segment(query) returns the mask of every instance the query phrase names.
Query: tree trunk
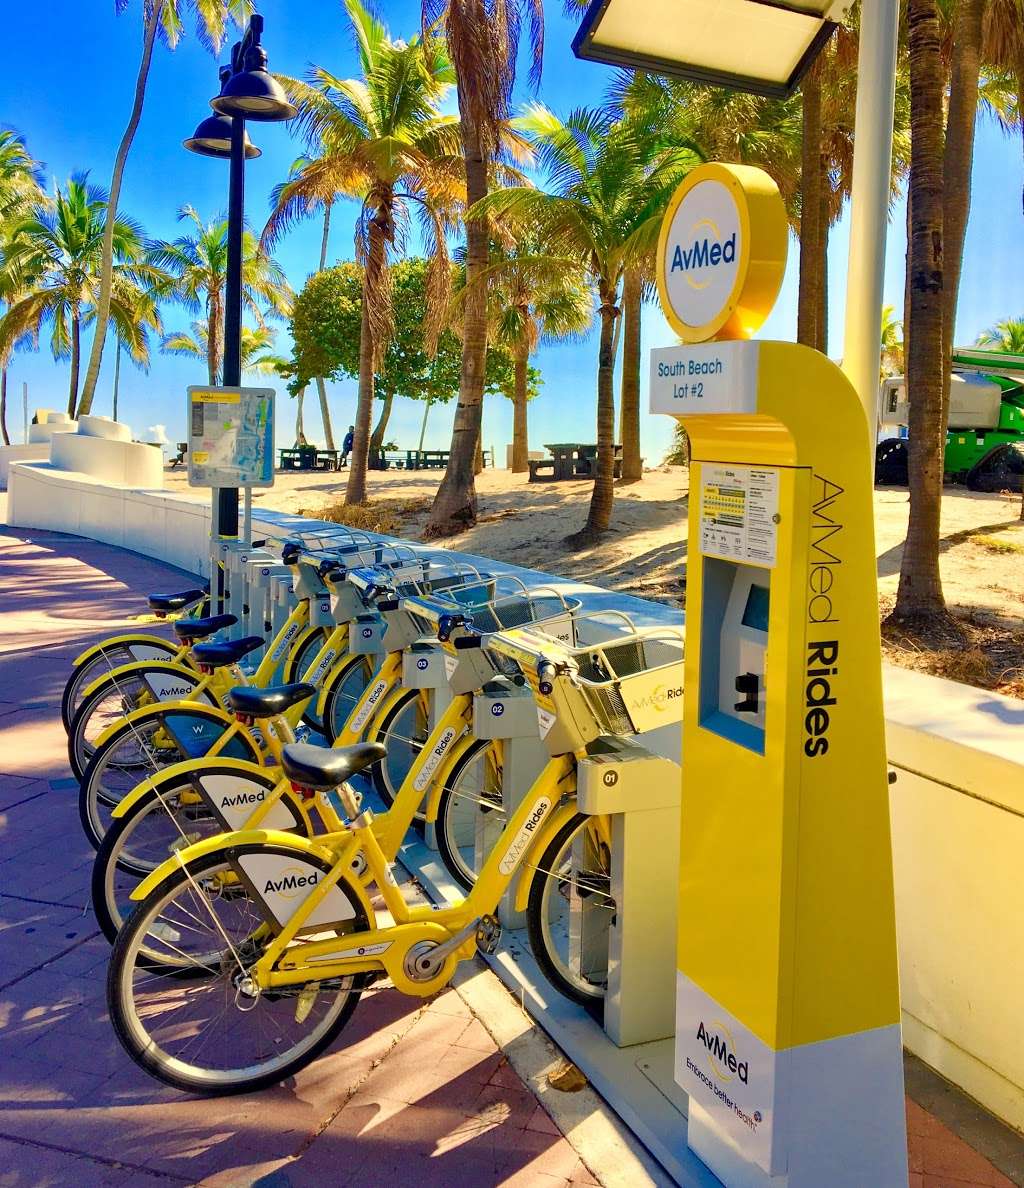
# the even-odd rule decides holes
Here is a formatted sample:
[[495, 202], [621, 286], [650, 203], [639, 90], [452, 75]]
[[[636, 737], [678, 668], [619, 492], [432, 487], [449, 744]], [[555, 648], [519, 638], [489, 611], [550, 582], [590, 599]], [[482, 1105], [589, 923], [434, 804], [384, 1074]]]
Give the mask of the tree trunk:
[[418, 453], [422, 453], [424, 446], [425, 434], [428, 416], [432, 401], [428, 398], [425, 403], [424, 412], [421, 424], [421, 430], [418, 447]]
[[102, 248], [100, 287], [94, 324], [95, 332], [83, 390], [80, 410], [82, 414], [90, 413], [98, 380], [109, 318], [112, 284], [114, 227], [125, 165], [141, 117], [154, 43], [164, 6], [165, 0], [153, 0], [144, 28], [143, 47], [136, 83], [133, 105], [130, 117], [116, 154], [109, 195]]
[[630, 269], [624, 274], [622, 328], [623, 354], [620, 413], [622, 456], [622, 481], [626, 484], [642, 480], [642, 463], [640, 455], [640, 393], [642, 293], [642, 279], [638, 269]]
[[71, 345], [68, 414], [71, 420], [77, 420], [77, 414], [81, 345], [81, 329], [79, 312], [75, 310], [72, 314], [71, 325]]
[[318, 271], [323, 271], [326, 267], [328, 252], [328, 248], [331, 220], [332, 202], [326, 202], [324, 208], [324, 214], [319, 267]]
[[112, 408], [112, 419], [117, 423], [118, 417], [119, 387], [121, 354], [122, 354], [120, 342], [116, 343], [115, 359], [113, 393]]
[[388, 391], [384, 396], [381, 405], [381, 409], [377, 423], [373, 430], [370, 440], [370, 457], [376, 457], [382, 451], [387, 427], [393, 406], [394, 392]]
[[943, 73], [941, 61], [939, 20], [936, 0], [908, 0], [909, 57], [912, 143], [910, 185], [913, 212], [911, 243], [911, 334], [907, 364], [908, 381], [912, 394], [909, 407], [909, 467], [910, 515], [893, 618], [926, 621], [946, 613], [939, 570], [939, 540], [943, 460], [941, 428], [944, 363], [943, 324], [943, 224], [942, 191], [943, 135]]
[[820, 254], [819, 269], [819, 298], [817, 314], [817, 349], [823, 354], [828, 354], [829, 287], [828, 251], [830, 234], [828, 178], [826, 162], [822, 160], [823, 181], [821, 199], [821, 214], [819, 224]]
[[8, 376], [7, 367], [3, 366], [0, 370], [0, 433], [5, 446], [11, 444], [6, 421], [7, 413], [7, 392]]
[[580, 532], [568, 538], [570, 543], [579, 544], [591, 543], [609, 527], [614, 501], [614, 443], [615, 413], [614, 403], [615, 325], [620, 312], [615, 303], [616, 294], [614, 286], [604, 283], [601, 287], [600, 317], [601, 321], [597, 393], [597, 455], [595, 480], [586, 524]]
[[528, 328], [525, 318], [523, 330], [515, 346], [514, 364], [512, 469], [512, 473], [523, 473], [529, 470], [528, 456], [529, 452], [528, 434], [527, 389], [529, 352]]
[[325, 383], [323, 377], [316, 377], [316, 382], [325, 439], [325, 448], [329, 450], [335, 449], [331, 417]]
[[[475, 523], [477, 507], [474, 473], [477, 447], [480, 439], [487, 342], [487, 285], [476, 282], [488, 265], [489, 252], [487, 219], [476, 218], [466, 221], [466, 286], [463, 313], [463, 352], [459, 399], [455, 414], [448, 466], [437, 492], [423, 536], [428, 539], [454, 534]], [[465, 92], [472, 80], [459, 80], [459, 104], [463, 137], [468, 205], [479, 202], [487, 193], [487, 161], [480, 134]]]
[[964, 243], [971, 202], [971, 180], [977, 107], [984, 0], [961, 0], [958, 5], [951, 74], [943, 171], [943, 245], [944, 249], [943, 310], [944, 377], [941, 437], [944, 444], [948, 422], [951, 375], [951, 361]]
[[208, 295], [207, 314], [207, 359], [209, 382], [214, 387], [220, 380], [223, 351], [222, 338], [224, 323], [220, 291], [213, 291]]
[[[316, 377], [316, 382], [320, 406], [325, 439], [325, 448], [329, 450], [335, 450], [332, 424], [324, 377]], [[326, 202], [324, 208], [323, 227], [318, 271], [323, 271], [326, 266], [330, 231], [332, 203]]]
[[304, 433], [304, 427], [303, 420], [304, 408], [305, 386], [296, 395], [295, 447], [303, 446], [307, 444], [307, 440]]
[[385, 227], [391, 223], [390, 196], [383, 195], [369, 225], [369, 245], [363, 283], [362, 309], [359, 358], [360, 364], [357, 406], [354, 425], [353, 446], [349, 460], [349, 471], [345, 501], [350, 504], [366, 503], [366, 484], [375, 377], [374, 370], [376, 360], [370, 309], [372, 296], [387, 265], [387, 248]]
[[821, 76], [817, 66], [810, 69], [801, 86], [802, 104], [801, 209], [797, 338], [801, 344], [820, 350], [818, 338], [820, 322], [821, 278], [822, 155]]
[[[1018, 43], [1019, 51], [1015, 73], [1018, 116], [1024, 101], [1024, 38], [1018, 37]], [[1020, 519], [1024, 522], [1024, 488], [1022, 488], [1022, 497]], [[1024, 146], [1024, 120], [1021, 120], [1022, 146]], [[1022, 189], [1022, 209], [1024, 209], [1024, 189]]]

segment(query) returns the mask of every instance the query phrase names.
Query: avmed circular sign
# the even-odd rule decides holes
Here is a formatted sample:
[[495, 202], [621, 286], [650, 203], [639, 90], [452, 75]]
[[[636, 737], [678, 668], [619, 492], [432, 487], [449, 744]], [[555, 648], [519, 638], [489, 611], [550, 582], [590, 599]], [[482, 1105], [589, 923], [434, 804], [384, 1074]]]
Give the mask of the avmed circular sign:
[[784, 273], [788, 243], [788, 227], [784, 203], [773, 180], [762, 170], [750, 166], [709, 163], [694, 169], [672, 195], [662, 223], [657, 256], [657, 280], [664, 313], [684, 343], [749, 338], [767, 318], [778, 295]]

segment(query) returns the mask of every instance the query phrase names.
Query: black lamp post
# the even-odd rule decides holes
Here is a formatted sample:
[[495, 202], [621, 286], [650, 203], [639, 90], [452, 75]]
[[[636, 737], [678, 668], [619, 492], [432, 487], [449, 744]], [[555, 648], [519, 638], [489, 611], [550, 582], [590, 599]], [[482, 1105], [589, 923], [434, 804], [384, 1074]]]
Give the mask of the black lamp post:
[[[267, 56], [261, 42], [264, 25], [263, 17], [257, 14], [252, 16], [242, 40], [233, 46], [230, 67], [221, 68], [221, 92], [210, 102], [216, 114], [203, 120], [192, 137], [184, 142], [185, 147], [198, 154], [230, 159], [224, 340], [223, 383], [227, 386], [241, 386], [242, 250], [244, 219], [244, 166], [246, 158], [258, 157], [261, 151], [250, 143], [246, 132], [245, 121], [276, 122], [291, 119], [298, 113], [296, 107], [289, 102], [282, 87], [267, 71]], [[238, 487], [220, 488], [218, 502], [217, 533], [221, 536], [238, 536]]]

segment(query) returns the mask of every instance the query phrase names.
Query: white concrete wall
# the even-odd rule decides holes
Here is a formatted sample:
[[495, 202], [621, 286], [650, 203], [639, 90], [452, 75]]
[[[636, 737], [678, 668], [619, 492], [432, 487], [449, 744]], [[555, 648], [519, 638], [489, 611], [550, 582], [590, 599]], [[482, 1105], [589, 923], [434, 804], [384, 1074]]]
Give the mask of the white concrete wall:
[[[887, 665], [884, 675], [888, 751], [899, 777], [890, 792], [905, 1045], [1011, 1125], [1024, 1130], [1024, 1034], [1018, 1021], [1024, 973], [1024, 875], [1024, 702]], [[94, 537], [160, 559], [196, 573], [207, 574], [210, 501], [147, 491], [114, 489], [85, 475], [62, 473], [45, 463], [13, 463], [7, 514], [11, 526], [46, 528]], [[679, 611], [556, 579], [559, 589], [588, 591], [591, 605], [624, 605], [639, 622], [679, 622]], [[317, 523], [285, 514], [255, 512], [257, 534], [278, 538], [299, 528], [314, 529]], [[516, 568], [480, 561], [493, 571]]]
[[[23, 444], [18, 444], [0, 447], [0, 490], [7, 489], [10, 463], [17, 461], [44, 460], [49, 458], [50, 447], [48, 437], [46, 441]], [[40, 428], [38, 425], [32, 428]]]
[[112, 484], [129, 487], [160, 488], [163, 484], [163, 457], [159, 447], [122, 440], [115, 437], [91, 435], [81, 432], [56, 434], [50, 444], [50, 462], [55, 469], [91, 476]]

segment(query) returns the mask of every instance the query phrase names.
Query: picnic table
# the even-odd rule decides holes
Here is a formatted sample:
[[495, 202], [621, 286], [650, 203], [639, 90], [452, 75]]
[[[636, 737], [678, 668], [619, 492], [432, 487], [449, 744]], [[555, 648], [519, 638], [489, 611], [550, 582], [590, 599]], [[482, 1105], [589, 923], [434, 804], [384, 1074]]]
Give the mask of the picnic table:
[[442, 469], [447, 468], [450, 450], [422, 450], [416, 449], [405, 451], [405, 469], [412, 470], [438, 468]]
[[279, 470], [339, 470], [339, 454], [337, 450], [320, 449], [312, 446], [301, 446], [290, 448], [283, 448], [279, 450]]
[[[570, 443], [544, 444], [551, 456], [545, 459], [529, 460], [530, 482], [544, 482], [591, 478], [596, 474], [598, 444]], [[613, 473], [615, 478], [621, 477], [622, 459], [622, 446], [616, 444]]]

